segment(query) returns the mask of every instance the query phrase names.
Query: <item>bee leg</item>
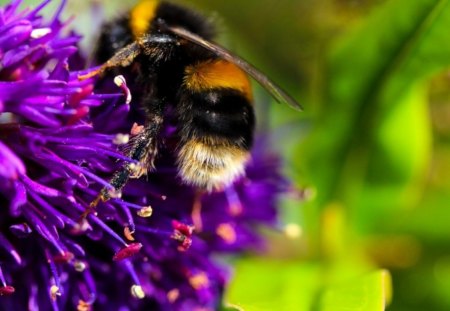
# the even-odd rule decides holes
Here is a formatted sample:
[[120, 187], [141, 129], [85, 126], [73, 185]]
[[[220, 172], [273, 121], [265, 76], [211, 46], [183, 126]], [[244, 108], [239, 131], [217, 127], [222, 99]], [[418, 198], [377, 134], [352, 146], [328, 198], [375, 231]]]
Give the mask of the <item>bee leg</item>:
[[[157, 152], [157, 144], [156, 139], [162, 124], [162, 117], [155, 117], [152, 122], [147, 125], [144, 129], [133, 138], [131, 148], [127, 155], [133, 160], [137, 160], [139, 164], [133, 163], [126, 163], [123, 168], [115, 173], [110, 181], [110, 184], [113, 188], [116, 195], [120, 195], [121, 190], [126, 184], [130, 178], [138, 178], [144, 174], [149, 169], [153, 167], [153, 162]], [[107, 200], [112, 197], [111, 192], [104, 188], [100, 195]]]
[[201, 216], [202, 204], [201, 200], [204, 193], [204, 191], [200, 190], [196, 190], [195, 194], [194, 195], [194, 199], [192, 209], [191, 216], [195, 229], [195, 231], [200, 232], [202, 231], [203, 227], [202, 219]]
[[[131, 166], [132, 173], [130, 174], [130, 178], [133, 179], [137, 179], [147, 174], [148, 170], [153, 167], [152, 160], [152, 159], [154, 156], [149, 155], [148, 158], [150, 158], [149, 163], [141, 163], [146, 161], [141, 161], [140, 163], [133, 165], [134, 164], [129, 165]], [[156, 154], [156, 150], [152, 152]]]
[[83, 222], [86, 219], [88, 215], [97, 213], [96, 212], [96, 207], [100, 201], [105, 202], [110, 198], [106, 197], [104, 192], [105, 188], [103, 189], [102, 189], [98, 196], [90, 203], [88, 208], [84, 211], [80, 217], [79, 223]]
[[108, 188], [103, 188], [98, 196], [92, 201], [87, 209], [82, 215], [81, 220], [85, 219], [90, 214], [95, 212], [96, 207], [100, 201], [105, 202], [112, 198], [120, 198], [122, 190], [130, 178], [138, 178], [152, 168], [154, 159], [157, 153], [157, 137], [163, 122], [162, 114], [160, 113], [161, 109], [156, 109], [157, 112], [149, 116], [148, 117], [148, 122], [144, 129], [134, 136], [131, 142], [131, 147], [127, 154], [132, 160], [138, 161], [138, 163], [125, 163], [122, 168], [114, 173], [109, 183], [112, 187]]
[[125, 67], [130, 65], [134, 60], [141, 52], [141, 46], [136, 42], [134, 42], [122, 48], [107, 61], [101, 66], [96, 70], [90, 72], [84, 75], [79, 75], [78, 78], [80, 80], [84, 80], [100, 74], [111, 68], [120, 67]]

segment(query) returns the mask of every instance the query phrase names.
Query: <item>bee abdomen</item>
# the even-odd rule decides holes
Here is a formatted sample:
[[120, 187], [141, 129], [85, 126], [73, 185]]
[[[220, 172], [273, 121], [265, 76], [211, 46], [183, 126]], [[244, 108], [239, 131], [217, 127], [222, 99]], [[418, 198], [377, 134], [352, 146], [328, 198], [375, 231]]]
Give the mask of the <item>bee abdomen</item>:
[[244, 174], [245, 165], [249, 158], [249, 151], [253, 143], [254, 115], [252, 108], [244, 96], [232, 90], [225, 89], [190, 95], [188, 102], [184, 101], [183, 106], [179, 107], [179, 115], [182, 125], [179, 131], [181, 138], [181, 143], [178, 154], [179, 175], [185, 183], [210, 191], [225, 187]]
[[239, 147], [230, 145], [225, 141], [217, 139], [213, 137], [202, 137], [204, 138], [194, 139], [187, 142], [179, 149], [178, 158], [179, 175], [184, 182], [190, 185], [210, 191], [221, 189], [230, 184], [239, 177], [244, 174], [245, 165], [249, 158], [249, 152]]
[[180, 124], [179, 132], [180, 138], [180, 143], [178, 155], [178, 165], [180, 178], [186, 183], [209, 191], [222, 188], [230, 184], [244, 174], [245, 166], [249, 158], [249, 151], [252, 145], [255, 119], [252, 103], [252, 97], [250, 83], [246, 74], [235, 65], [223, 60], [206, 60], [186, 67], [184, 75], [179, 104], [177, 108]]
[[186, 134], [190, 137], [199, 137], [210, 136], [223, 138], [228, 140], [230, 144], [235, 144], [247, 150], [251, 148], [253, 141], [253, 133], [255, 120], [252, 106], [248, 103], [247, 99], [237, 91], [228, 89], [219, 89], [191, 95], [191, 99], [194, 103], [190, 110], [186, 115], [185, 120], [185, 124], [189, 125], [189, 133]]

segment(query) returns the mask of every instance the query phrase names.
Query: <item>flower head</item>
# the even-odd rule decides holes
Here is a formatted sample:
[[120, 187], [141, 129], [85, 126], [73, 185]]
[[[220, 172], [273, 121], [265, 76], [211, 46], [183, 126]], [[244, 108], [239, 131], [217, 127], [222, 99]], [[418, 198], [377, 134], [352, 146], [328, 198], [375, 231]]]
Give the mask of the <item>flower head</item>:
[[[67, 25], [59, 20], [64, 1], [50, 22], [38, 15], [49, 1], [45, 1], [34, 10], [19, 10], [20, 1], [14, 1], [0, 10], [0, 205], [0, 297], [2, 310], [24, 309], [61, 310], [91, 310], [92, 306], [97, 310], [215, 310], [220, 303], [223, 290], [229, 278], [229, 269], [213, 260], [213, 255], [219, 253], [236, 253], [261, 246], [262, 241], [256, 229], [258, 225], [276, 225], [276, 196], [288, 189], [288, 183], [279, 172], [279, 159], [266, 153], [263, 143], [257, 145], [245, 177], [222, 191], [199, 197], [195, 189], [181, 184], [178, 178], [172, 146], [167, 143], [155, 163], [156, 169], [146, 178], [132, 180], [124, 189], [124, 193], [98, 205], [96, 212], [81, 218], [102, 188], [111, 189], [108, 180], [123, 162], [135, 163], [122, 153], [120, 147], [138, 130], [142, 116], [128, 103], [131, 99], [129, 90], [120, 77], [116, 82], [120, 87], [109, 93], [98, 93], [92, 79], [81, 81], [77, 76], [90, 70], [74, 71], [84, 66], [76, 48], [79, 37], [73, 34], [63, 35]], [[202, 225], [201, 233], [194, 230], [192, 217], [197, 204], [203, 206], [196, 216]], [[167, 122], [163, 136], [170, 137], [176, 124]]]

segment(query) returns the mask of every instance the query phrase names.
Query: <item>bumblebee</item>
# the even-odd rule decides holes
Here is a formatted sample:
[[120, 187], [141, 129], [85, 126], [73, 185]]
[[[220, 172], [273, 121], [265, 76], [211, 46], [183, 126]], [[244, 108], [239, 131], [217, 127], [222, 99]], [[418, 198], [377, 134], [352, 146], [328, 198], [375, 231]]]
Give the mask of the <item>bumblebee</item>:
[[[166, 108], [170, 105], [176, 113], [179, 140], [176, 152], [178, 175], [184, 183], [193, 186], [202, 191], [210, 192], [224, 188], [244, 174], [245, 165], [249, 161], [255, 123], [253, 99], [249, 75], [265, 87], [279, 102], [284, 102], [296, 109], [301, 109], [300, 105], [250, 64], [213, 42], [215, 31], [211, 21], [197, 12], [170, 2], [150, 0], [142, 0], [124, 17], [104, 26], [99, 42], [97, 57], [103, 65], [83, 79], [115, 68], [131, 66], [135, 70], [143, 88], [142, 93], [141, 104], [146, 116], [144, 127], [133, 137], [127, 155], [134, 160], [138, 161], [141, 165], [125, 164], [122, 170], [115, 173], [110, 182], [116, 192], [120, 192], [130, 178], [137, 178], [153, 168], [153, 162], [158, 152], [158, 136], [162, 127]], [[113, 195], [104, 188], [92, 206], [96, 205], [100, 199], [106, 201]]]

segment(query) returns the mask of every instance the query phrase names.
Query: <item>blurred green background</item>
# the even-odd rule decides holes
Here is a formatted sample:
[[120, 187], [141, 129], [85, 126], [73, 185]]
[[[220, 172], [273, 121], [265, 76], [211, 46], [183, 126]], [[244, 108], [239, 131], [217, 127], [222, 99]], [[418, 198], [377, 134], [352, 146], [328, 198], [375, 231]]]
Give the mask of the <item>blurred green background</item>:
[[[266, 254], [250, 254], [237, 260], [235, 277], [225, 300], [248, 311], [262, 310], [366, 311], [387, 309], [397, 311], [450, 310], [450, 0], [230, 0], [224, 1], [186, 0], [181, 1], [216, 16], [221, 31], [220, 41], [229, 48], [250, 61], [286, 89], [303, 104], [305, 111], [298, 113], [282, 105], [273, 104], [269, 96], [257, 86], [260, 127], [271, 131], [277, 149], [285, 156], [285, 172], [292, 178], [298, 191], [283, 200], [283, 221], [278, 232], [267, 232], [270, 242]], [[69, 12], [83, 12], [74, 27], [89, 37], [84, 40], [85, 48], [90, 46], [98, 27], [88, 7], [102, 3], [107, 16], [119, 15], [135, 1], [69, 1]]]

